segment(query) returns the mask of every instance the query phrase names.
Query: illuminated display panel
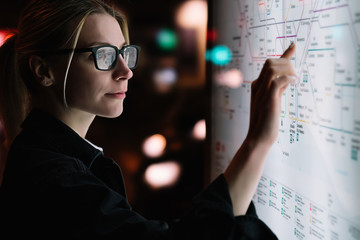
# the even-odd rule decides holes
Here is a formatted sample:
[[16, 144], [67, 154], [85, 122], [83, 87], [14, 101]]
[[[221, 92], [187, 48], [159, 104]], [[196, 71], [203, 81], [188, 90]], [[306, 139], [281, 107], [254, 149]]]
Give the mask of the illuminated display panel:
[[[253, 199], [260, 218], [282, 239], [360, 239], [360, 50], [360, 1], [355, 0], [212, 0], [212, 24], [216, 33], [215, 46], [227, 46], [231, 51], [231, 60], [226, 64], [216, 65], [215, 61], [212, 68], [212, 112], [211, 175], [213, 179], [226, 168], [247, 134], [249, 119], [250, 87], [253, 80], [257, 78], [266, 59], [279, 57], [292, 41], [296, 43], [296, 53], [291, 60], [299, 77], [298, 81], [289, 87], [283, 95], [281, 116], [279, 120], [279, 136], [270, 153], [261, 179]], [[238, 76], [232, 79], [227, 76]], [[235, 81], [242, 84], [231, 84]]]

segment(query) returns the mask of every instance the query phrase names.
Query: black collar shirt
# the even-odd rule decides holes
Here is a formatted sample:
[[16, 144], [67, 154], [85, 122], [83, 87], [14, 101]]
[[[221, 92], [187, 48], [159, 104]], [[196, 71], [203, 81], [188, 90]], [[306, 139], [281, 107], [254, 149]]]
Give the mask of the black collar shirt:
[[2, 220], [0, 224], [0, 239], [19, 239], [23, 237], [37, 239], [217, 239], [277, 239], [271, 231], [256, 215], [253, 204], [250, 205], [247, 215], [235, 217], [233, 213], [232, 204], [224, 177], [221, 175], [193, 199], [193, 208], [180, 219], [168, 222], [147, 219], [137, 213], [131, 207], [127, 200], [122, 174], [120, 168], [112, 159], [105, 157], [102, 151], [85, 140], [65, 124], [40, 110], [33, 110], [22, 125], [23, 130], [18, 136], [13, 143], [8, 156], [3, 183], [0, 189], [0, 216]]

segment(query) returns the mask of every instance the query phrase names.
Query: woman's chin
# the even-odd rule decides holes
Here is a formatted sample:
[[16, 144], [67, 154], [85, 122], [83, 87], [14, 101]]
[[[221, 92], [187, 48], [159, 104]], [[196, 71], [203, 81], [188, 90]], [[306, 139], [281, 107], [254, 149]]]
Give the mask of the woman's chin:
[[97, 116], [108, 118], [115, 118], [119, 117], [122, 113], [123, 112], [123, 108], [114, 110], [110, 111], [107, 111], [100, 114], [97, 114]]

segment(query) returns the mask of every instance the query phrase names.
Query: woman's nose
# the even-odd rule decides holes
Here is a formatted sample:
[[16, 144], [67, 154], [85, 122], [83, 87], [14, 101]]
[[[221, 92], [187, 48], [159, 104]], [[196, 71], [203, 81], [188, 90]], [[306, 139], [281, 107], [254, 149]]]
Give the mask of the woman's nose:
[[133, 73], [131, 69], [130, 69], [125, 61], [121, 55], [119, 53], [118, 60], [114, 69], [114, 79], [117, 80], [129, 80], [133, 75]]

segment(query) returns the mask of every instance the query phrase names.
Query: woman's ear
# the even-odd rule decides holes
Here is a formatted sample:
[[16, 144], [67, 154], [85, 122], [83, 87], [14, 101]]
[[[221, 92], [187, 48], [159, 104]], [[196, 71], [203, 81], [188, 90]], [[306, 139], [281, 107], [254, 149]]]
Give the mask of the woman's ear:
[[29, 66], [34, 76], [38, 83], [45, 87], [48, 87], [54, 84], [55, 82], [54, 76], [49, 65], [44, 59], [39, 56], [35, 55], [32, 55], [29, 59]]

